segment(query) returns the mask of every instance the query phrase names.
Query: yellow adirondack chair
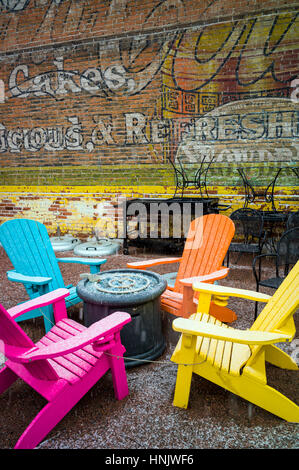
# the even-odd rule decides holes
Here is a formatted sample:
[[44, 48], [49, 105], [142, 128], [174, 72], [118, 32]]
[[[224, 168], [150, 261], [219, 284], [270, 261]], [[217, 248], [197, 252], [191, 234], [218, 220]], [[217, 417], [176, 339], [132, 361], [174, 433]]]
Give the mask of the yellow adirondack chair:
[[[293, 316], [299, 305], [299, 260], [272, 297], [261, 293], [197, 282], [193, 284], [194, 290], [200, 292], [200, 299], [197, 312], [188, 318], [176, 318], [173, 323], [173, 329], [182, 333], [181, 337], [171, 358], [173, 362], [178, 363], [177, 378], [173, 405], [187, 409], [191, 384], [192, 372], [199, 375], [264, 409], [290, 422], [299, 422], [299, 408], [295, 403], [273, 388], [267, 385], [265, 366], [266, 361], [281, 368], [299, 370], [296, 362], [287, 354], [277, 347], [275, 343], [292, 340], [296, 332]], [[208, 314], [210, 301], [214, 294], [236, 297], [266, 302], [266, 305], [249, 330], [239, 330], [228, 326]]]

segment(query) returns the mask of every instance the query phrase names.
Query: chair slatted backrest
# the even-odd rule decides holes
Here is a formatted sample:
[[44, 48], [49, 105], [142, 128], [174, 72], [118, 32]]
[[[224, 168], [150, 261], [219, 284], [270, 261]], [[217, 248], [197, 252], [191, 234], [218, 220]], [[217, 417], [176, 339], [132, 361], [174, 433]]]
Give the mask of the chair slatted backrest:
[[223, 262], [232, 239], [234, 235], [235, 229], [233, 221], [225, 215], [215, 214], [209, 214], [196, 218], [191, 222], [176, 280], [174, 288], [175, 292], [182, 292], [183, 287], [179, 281], [182, 279], [200, 275], [209, 274], [221, 268]]
[[33, 220], [25, 219], [14, 219], [3, 223], [0, 228], [0, 240], [8, 256], [16, 271], [24, 275], [52, 277], [52, 281], [49, 284], [49, 290], [53, 290], [60, 287], [64, 287], [64, 282], [58, 264], [46, 227], [41, 223]]
[[298, 261], [267, 304], [255, 321], [250, 330], [273, 331], [283, 326], [295, 312], [299, 305], [299, 261]]
[[[22, 348], [31, 348], [35, 345], [22, 329], [11, 317], [4, 307], [0, 303], [0, 331], [1, 351], [4, 355], [8, 354], [8, 347], [10, 346]], [[24, 364], [24, 366], [29, 372], [33, 376], [39, 379], [50, 380], [57, 380], [57, 374], [47, 360], [43, 359], [32, 363]], [[12, 357], [9, 358], [13, 361]]]

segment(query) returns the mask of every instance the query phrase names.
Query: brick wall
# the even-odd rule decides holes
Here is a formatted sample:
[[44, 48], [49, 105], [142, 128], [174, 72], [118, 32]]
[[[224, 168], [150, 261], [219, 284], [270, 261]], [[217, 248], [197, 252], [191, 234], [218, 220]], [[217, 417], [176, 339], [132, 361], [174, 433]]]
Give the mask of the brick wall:
[[[67, 231], [89, 233], [97, 218], [94, 210], [99, 202], [123, 196], [172, 195], [175, 188], [174, 172], [169, 160], [201, 161], [203, 155], [226, 167], [224, 172], [209, 173], [208, 185], [211, 191], [220, 193], [222, 199], [233, 201], [233, 208], [242, 204], [242, 183], [231, 175], [237, 175], [236, 168], [241, 165], [266, 167], [298, 165], [298, 102], [296, 88], [298, 84], [298, 20], [295, 2], [269, 1], [206, 1], [184, 0], [146, 1], [113, 0], [109, 1], [76, 0], [6, 0], [0, 4], [0, 133], [1, 188], [0, 220], [12, 217], [31, 217], [44, 221], [51, 231], [59, 224]], [[277, 183], [278, 207], [284, 209], [297, 209], [298, 182], [294, 171], [282, 170]]]

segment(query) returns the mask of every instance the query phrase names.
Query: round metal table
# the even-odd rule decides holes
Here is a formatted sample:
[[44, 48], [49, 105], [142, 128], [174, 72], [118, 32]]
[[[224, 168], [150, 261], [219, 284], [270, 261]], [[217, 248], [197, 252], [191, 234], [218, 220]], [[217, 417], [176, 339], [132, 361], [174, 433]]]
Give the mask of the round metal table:
[[101, 272], [80, 281], [77, 286], [77, 294], [83, 301], [84, 325], [88, 326], [116, 311], [124, 311], [129, 313], [133, 319], [121, 330], [121, 340], [126, 349], [124, 356], [126, 367], [136, 366], [159, 357], [165, 349], [165, 342], [162, 332], [162, 323], [160, 305], [160, 297], [166, 288], [167, 283], [159, 274], [148, 271], [143, 271], [131, 269], [122, 269]]
[[50, 239], [54, 252], [72, 251], [70, 250], [72, 250], [81, 243], [79, 239], [75, 238], [71, 235], [62, 235], [64, 236], [51, 237]]
[[81, 256], [101, 256], [99, 257], [115, 254], [119, 251], [120, 245], [118, 241], [106, 239], [96, 241], [91, 241], [84, 243], [79, 244], [81, 245], [76, 246], [74, 250], [74, 254]]

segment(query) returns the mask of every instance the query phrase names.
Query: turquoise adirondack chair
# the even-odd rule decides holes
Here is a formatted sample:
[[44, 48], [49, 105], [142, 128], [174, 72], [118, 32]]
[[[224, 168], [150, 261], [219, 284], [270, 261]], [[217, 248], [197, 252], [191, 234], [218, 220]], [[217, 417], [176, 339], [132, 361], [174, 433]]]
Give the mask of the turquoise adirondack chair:
[[[68, 290], [62, 288], [21, 304], [6, 311], [0, 303], [0, 351], [6, 358], [5, 366], [0, 370], [0, 394], [4, 393], [19, 377], [48, 401], [23, 433], [15, 445], [15, 449], [31, 449], [37, 446], [47, 435], [97, 382], [110, 369], [116, 398], [120, 400], [126, 397], [129, 393], [123, 356], [125, 349], [121, 342], [120, 333], [123, 326], [131, 321], [131, 316], [124, 312], [116, 312], [93, 324], [88, 328], [68, 318], [64, 299], [69, 295]], [[35, 344], [14, 320], [23, 312], [29, 311], [37, 306], [45, 306], [53, 304], [55, 326]]]
[[[96, 273], [100, 271], [100, 267], [107, 259], [71, 258], [56, 258], [46, 227], [41, 223], [33, 220], [25, 219], [15, 219], [4, 222], [0, 227], [0, 241], [10, 260], [15, 269], [7, 272], [7, 276], [10, 281], [19, 282], [23, 284], [30, 299], [32, 299], [58, 288], [67, 288], [70, 294], [66, 300], [66, 306], [69, 307], [82, 301], [77, 295], [75, 286], [69, 285], [65, 286], [58, 262], [75, 263], [89, 265], [91, 273]], [[53, 326], [54, 322], [52, 306], [48, 306], [29, 312], [16, 320], [20, 321], [38, 317], [43, 315], [46, 332]]]

